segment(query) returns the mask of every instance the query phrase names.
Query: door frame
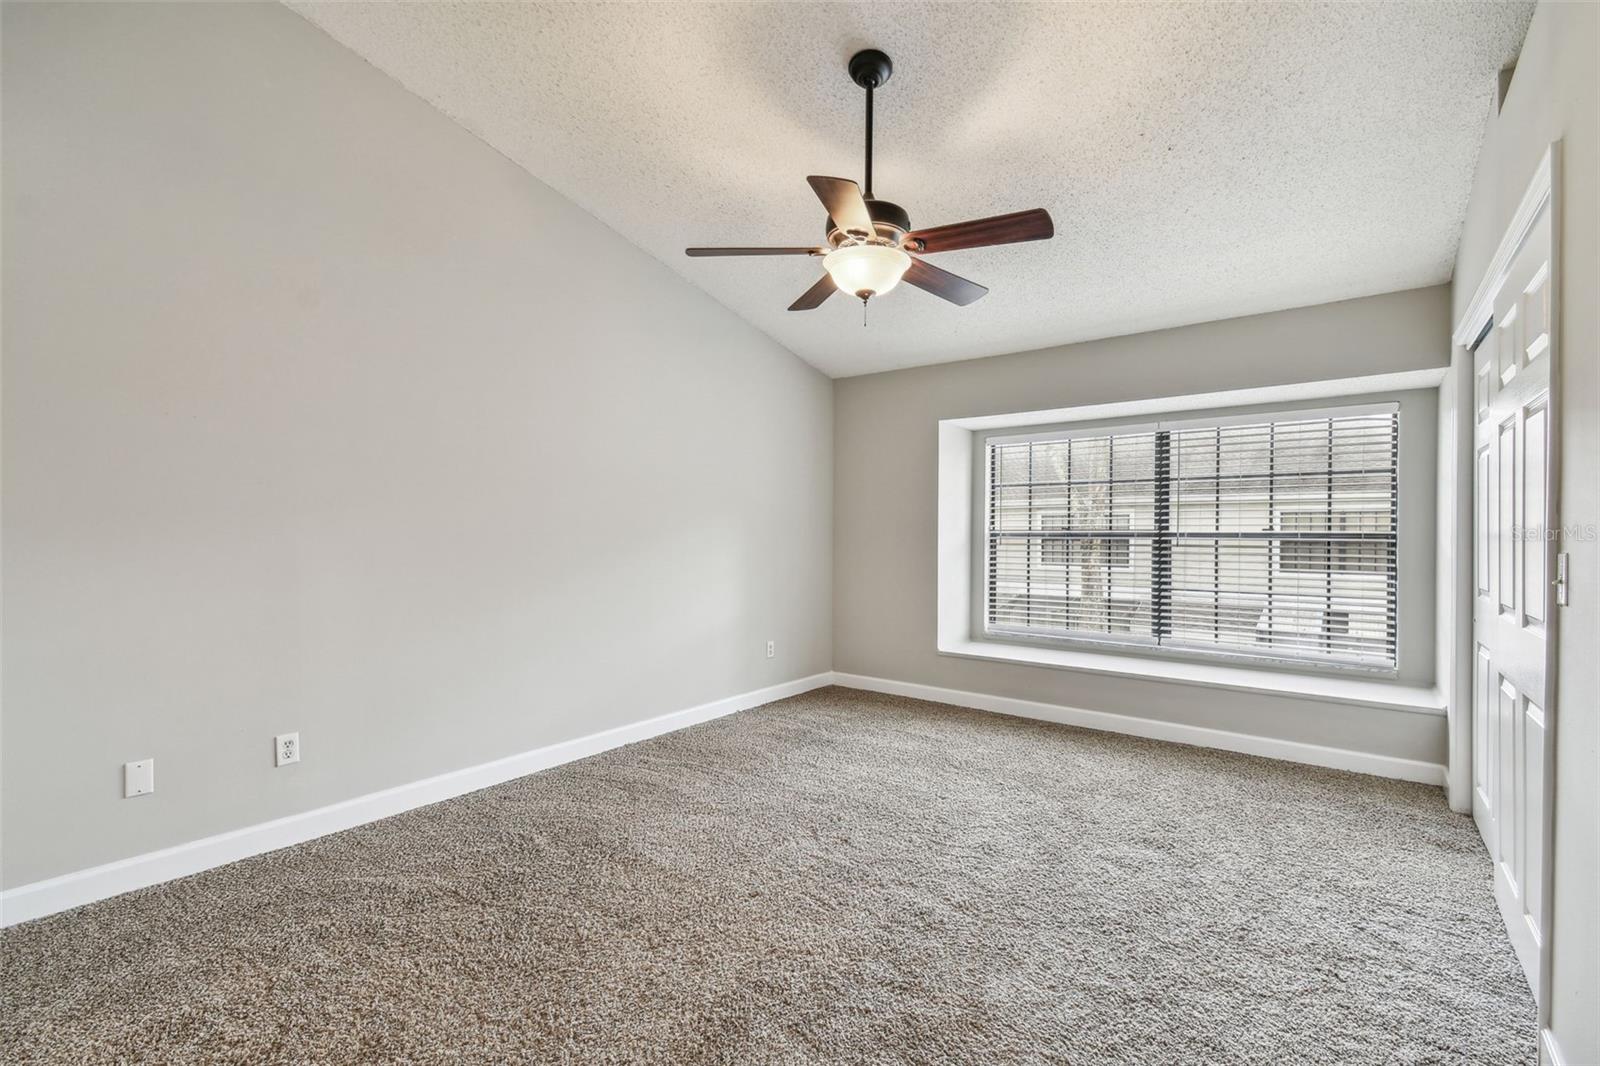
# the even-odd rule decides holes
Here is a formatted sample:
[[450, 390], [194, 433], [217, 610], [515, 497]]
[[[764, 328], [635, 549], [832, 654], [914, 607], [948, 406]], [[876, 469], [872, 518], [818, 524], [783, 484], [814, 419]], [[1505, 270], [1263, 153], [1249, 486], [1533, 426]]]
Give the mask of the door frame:
[[[1562, 415], [1560, 376], [1562, 339], [1561, 246], [1561, 140], [1550, 143], [1452, 335], [1454, 367], [1465, 370], [1452, 376], [1456, 385], [1454, 473], [1457, 501], [1452, 513], [1457, 523], [1455, 567], [1452, 577], [1452, 653], [1449, 673], [1450, 695], [1448, 790], [1452, 807], [1470, 812], [1473, 758], [1472, 718], [1473, 608], [1473, 463], [1461, 459], [1473, 453], [1475, 425], [1472, 386], [1473, 348], [1493, 317], [1494, 302], [1506, 280], [1510, 265], [1546, 206], [1549, 212], [1551, 309], [1549, 362], [1549, 449], [1546, 470], [1546, 531], [1560, 531], [1560, 430]], [[1556, 772], [1555, 753], [1561, 718], [1556, 666], [1561, 616], [1547, 585], [1546, 715], [1540, 860], [1541, 911], [1547, 923], [1539, 950], [1538, 1021], [1541, 1033], [1548, 1024], [1553, 930], [1554, 804]]]

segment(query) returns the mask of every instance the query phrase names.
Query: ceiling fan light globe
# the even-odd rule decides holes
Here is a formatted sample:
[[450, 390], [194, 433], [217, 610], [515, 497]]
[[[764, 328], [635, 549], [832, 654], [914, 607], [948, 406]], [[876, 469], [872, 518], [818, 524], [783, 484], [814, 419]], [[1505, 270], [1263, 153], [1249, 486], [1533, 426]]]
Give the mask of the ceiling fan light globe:
[[910, 266], [911, 258], [903, 250], [886, 245], [868, 244], [845, 245], [828, 253], [823, 259], [823, 265], [839, 290], [859, 297], [880, 296], [892, 290], [899, 282]]

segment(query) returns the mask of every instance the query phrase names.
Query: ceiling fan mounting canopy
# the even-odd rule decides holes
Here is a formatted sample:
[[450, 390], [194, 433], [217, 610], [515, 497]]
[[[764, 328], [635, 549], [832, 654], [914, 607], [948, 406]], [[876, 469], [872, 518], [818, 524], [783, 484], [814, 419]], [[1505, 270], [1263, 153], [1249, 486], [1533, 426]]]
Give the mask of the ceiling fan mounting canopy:
[[849, 61], [848, 70], [852, 81], [863, 89], [873, 89], [880, 88], [889, 81], [893, 71], [892, 61], [886, 53], [876, 49], [865, 49], [854, 54]]
[[1052, 238], [1054, 225], [1045, 209], [1034, 209], [921, 230], [912, 230], [908, 212], [898, 204], [874, 197], [872, 183], [874, 92], [889, 81], [894, 68], [889, 56], [876, 48], [855, 52], [848, 64], [849, 77], [866, 92], [864, 189], [849, 179], [815, 175], [806, 179], [826, 209], [825, 244], [821, 247], [717, 248], [696, 247], [685, 249], [690, 257], [792, 255], [822, 256], [825, 274], [788, 309], [809, 310], [821, 305], [836, 289], [848, 292], [864, 301], [890, 291], [902, 280], [962, 307], [987, 294], [986, 288], [918, 259], [920, 254]]

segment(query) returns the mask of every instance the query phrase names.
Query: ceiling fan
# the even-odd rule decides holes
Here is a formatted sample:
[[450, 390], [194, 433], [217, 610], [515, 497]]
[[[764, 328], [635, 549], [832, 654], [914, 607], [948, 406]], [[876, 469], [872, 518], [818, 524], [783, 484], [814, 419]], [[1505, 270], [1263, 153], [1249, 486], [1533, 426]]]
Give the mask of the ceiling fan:
[[892, 72], [891, 59], [881, 51], [871, 49], [857, 52], [847, 64], [851, 79], [866, 91], [865, 192], [851, 179], [813, 175], [806, 179], [827, 210], [826, 244], [814, 247], [692, 247], [685, 250], [690, 257], [796, 255], [821, 256], [825, 274], [787, 309], [794, 311], [815, 309], [837, 290], [853, 294], [864, 302], [891, 290], [902, 280], [962, 307], [987, 294], [988, 288], [932, 265], [918, 257], [924, 254], [1052, 238], [1054, 224], [1045, 209], [1034, 209], [913, 231], [906, 211], [895, 203], [874, 198], [872, 184], [873, 93], [888, 81]]

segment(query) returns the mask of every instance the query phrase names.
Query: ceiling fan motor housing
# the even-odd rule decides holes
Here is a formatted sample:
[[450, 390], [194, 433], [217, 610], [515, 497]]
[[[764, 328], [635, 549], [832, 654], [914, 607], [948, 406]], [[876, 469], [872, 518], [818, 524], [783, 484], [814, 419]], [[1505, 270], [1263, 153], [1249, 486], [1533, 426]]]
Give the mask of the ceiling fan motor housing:
[[[875, 237], [892, 242], [897, 248], [905, 235], [911, 228], [908, 213], [899, 205], [889, 201], [876, 199], [865, 199], [865, 206], [877, 232]], [[828, 217], [826, 221], [826, 233], [829, 243], [836, 247], [854, 235], [839, 228], [832, 218]]]

